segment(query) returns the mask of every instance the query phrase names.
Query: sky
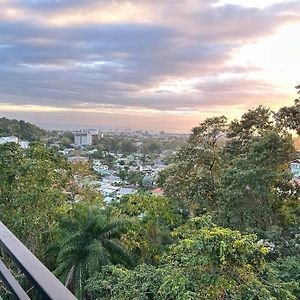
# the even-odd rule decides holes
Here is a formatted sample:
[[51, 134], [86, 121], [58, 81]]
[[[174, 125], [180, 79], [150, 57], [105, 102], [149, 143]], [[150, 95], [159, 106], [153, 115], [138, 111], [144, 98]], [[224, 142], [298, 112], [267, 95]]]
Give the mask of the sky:
[[300, 1], [258, 0], [113, 0], [0, 0], [0, 116], [27, 120], [45, 128], [65, 129], [88, 128], [128, 128], [155, 131], [186, 132], [208, 117], [226, 114], [231, 119], [237, 118], [249, 109], [261, 104], [276, 109], [284, 105], [291, 105], [296, 95], [295, 86], [300, 83]]

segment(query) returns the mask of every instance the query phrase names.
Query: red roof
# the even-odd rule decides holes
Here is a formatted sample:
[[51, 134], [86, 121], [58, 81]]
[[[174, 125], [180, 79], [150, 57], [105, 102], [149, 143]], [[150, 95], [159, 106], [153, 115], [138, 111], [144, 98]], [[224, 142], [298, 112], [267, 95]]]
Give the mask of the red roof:
[[151, 191], [153, 193], [162, 194], [163, 192], [162, 188], [156, 188]]

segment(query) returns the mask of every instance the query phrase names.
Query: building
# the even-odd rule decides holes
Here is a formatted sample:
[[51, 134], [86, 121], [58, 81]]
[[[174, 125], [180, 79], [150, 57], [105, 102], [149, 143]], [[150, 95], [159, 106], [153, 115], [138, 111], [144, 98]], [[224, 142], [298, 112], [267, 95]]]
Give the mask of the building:
[[5, 137], [1, 137], [0, 140], [0, 144], [11, 143], [18, 143], [19, 141], [19, 139], [17, 137], [13, 136], [9, 136]]
[[78, 131], [79, 132], [74, 132], [74, 142], [76, 146], [83, 146], [92, 145], [92, 134], [90, 132], [86, 132]]
[[14, 143], [19, 144], [22, 149], [26, 149], [29, 148], [30, 143], [29, 141], [25, 141], [19, 140], [19, 138], [15, 136], [8, 136], [6, 137], [0, 137], [0, 144], [10, 143]]
[[163, 195], [163, 191], [162, 188], [156, 188], [152, 190], [151, 193], [152, 195], [161, 196]]
[[102, 137], [103, 137], [103, 134], [98, 132], [99, 131], [87, 130], [82, 130], [78, 131], [75, 131], [74, 134], [74, 142], [76, 146], [86, 146], [91, 145], [94, 143]]
[[83, 163], [88, 162], [88, 158], [87, 157], [79, 156], [75, 156], [73, 157], [68, 157], [68, 162], [73, 163]]
[[28, 149], [30, 145], [30, 142], [28, 141], [19, 141], [19, 144], [22, 149]]
[[116, 196], [118, 197], [116, 198], [120, 198], [124, 196], [128, 196], [133, 195], [137, 193], [137, 190], [132, 188], [125, 187], [123, 188], [122, 188], [118, 191]]
[[296, 179], [300, 179], [300, 159], [295, 159], [297, 160], [292, 161], [290, 164], [291, 171], [293, 175], [293, 178]]

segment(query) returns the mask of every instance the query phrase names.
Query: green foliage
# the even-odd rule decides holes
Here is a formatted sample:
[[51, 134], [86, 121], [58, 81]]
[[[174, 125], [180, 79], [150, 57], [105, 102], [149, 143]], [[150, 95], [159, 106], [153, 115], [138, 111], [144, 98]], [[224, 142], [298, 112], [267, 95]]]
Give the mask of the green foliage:
[[289, 290], [289, 287], [272, 275], [264, 259], [265, 254], [269, 251], [255, 243], [255, 235], [242, 235], [238, 232], [215, 226], [207, 218], [201, 219], [191, 219], [191, 226], [189, 234], [185, 234], [189, 223], [174, 233], [179, 239], [177, 243], [173, 245], [157, 267], [142, 265], [132, 271], [116, 267], [107, 268], [90, 280], [87, 287], [97, 299], [146, 299], [240, 299], [296, 299]]
[[147, 195], [143, 196], [139, 195], [129, 197], [125, 202], [121, 203], [114, 208], [113, 215], [118, 218], [130, 218], [130, 225], [127, 232], [122, 239], [127, 246], [135, 255], [139, 261], [150, 263], [157, 263], [162, 255], [165, 251], [172, 240], [170, 234], [170, 230], [181, 223], [181, 218], [170, 201], [164, 197], [151, 196]]
[[[277, 123], [277, 126], [282, 129], [291, 130], [292, 130], [296, 131], [299, 136], [300, 134], [300, 98], [299, 98], [294, 101], [294, 105], [289, 107], [284, 107], [280, 108], [278, 112], [275, 114], [275, 118]], [[300, 92], [300, 85], [299, 85], [295, 87], [298, 91], [298, 95]]]
[[41, 129], [38, 127], [22, 120], [20, 121], [13, 119], [15, 120], [10, 120], [6, 118], [0, 118], [0, 137], [3, 136], [17, 136], [18, 138], [30, 141], [39, 140], [46, 135], [46, 131]]
[[131, 140], [126, 140], [122, 142], [120, 148], [121, 152], [125, 154], [135, 153], [137, 151], [137, 147], [136, 146]]
[[144, 176], [144, 173], [139, 171], [136, 171], [132, 172], [128, 172], [128, 179], [129, 183], [134, 184], [139, 184], [137, 185], [142, 186], [142, 180]]
[[272, 113], [269, 108], [262, 106], [258, 106], [258, 107], [249, 111], [242, 115], [241, 120], [235, 120], [230, 123], [227, 132], [227, 140], [225, 146], [224, 157], [231, 159], [248, 151], [248, 146], [249, 142], [251, 142], [253, 138], [261, 137], [265, 132], [270, 131], [274, 129], [275, 125], [272, 121]]
[[167, 196], [189, 210], [191, 215], [198, 215], [208, 212], [220, 219], [220, 224], [228, 226], [248, 232], [256, 232], [260, 234], [266, 231], [272, 231], [274, 226], [284, 226], [287, 222], [293, 224], [297, 218], [297, 199], [300, 193], [290, 182], [291, 177], [289, 167], [289, 163], [295, 152], [291, 135], [285, 131], [281, 131], [272, 117], [273, 113], [267, 108], [260, 106], [257, 108], [249, 111], [242, 116], [240, 121], [236, 119], [227, 126], [225, 117], [211, 118], [206, 120], [194, 129], [187, 143], [180, 151], [174, 162], [160, 177]]
[[[281, 210], [289, 201], [293, 201], [291, 197], [283, 197], [283, 192], [282, 184], [288, 184], [290, 177], [287, 167], [290, 155], [293, 151], [293, 144], [291, 138], [286, 136], [281, 136], [275, 131], [266, 132], [260, 137], [253, 138], [247, 145], [248, 150], [242, 156], [238, 156], [231, 161], [229, 166], [222, 172], [220, 180], [219, 199], [220, 206], [219, 210], [226, 225], [228, 225], [247, 231], [265, 231], [274, 225], [282, 223]], [[293, 190], [293, 186], [289, 185], [289, 189]]]
[[128, 299], [138, 300], [159, 299], [157, 294], [161, 282], [162, 274], [160, 270], [150, 265], [142, 264], [137, 266], [134, 270], [129, 270], [116, 266], [106, 266], [101, 272], [97, 274], [88, 281], [87, 290], [94, 296], [93, 299], [127, 300]]
[[125, 229], [125, 223], [120, 220], [116, 221], [110, 221], [105, 213], [99, 208], [84, 209], [74, 210], [73, 222], [67, 226], [63, 227], [68, 231], [60, 243], [57, 268], [54, 272], [75, 294], [78, 299], [84, 299], [88, 296], [84, 291], [86, 280], [92, 276], [104, 266], [110, 263], [121, 263], [127, 266], [133, 265], [130, 256], [119, 240], [121, 235]]
[[0, 145], [0, 212], [2, 222], [36, 254], [42, 255], [43, 249], [51, 237], [51, 230], [57, 226], [57, 218], [65, 209], [65, 201], [64, 189], [69, 179], [68, 167], [65, 160], [40, 144], [35, 143], [27, 150], [22, 150], [15, 143]]
[[[298, 251], [298, 256], [293, 256], [282, 258], [277, 259], [276, 262], [272, 263], [272, 265], [278, 278], [284, 282], [291, 285], [293, 290], [292, 290], [294, 295], [299, 299], [300, 299], [300, 260], [299, 253]], [[298, 245], [298, 250], [300, 250], [299, 247]]]
[[226, 124], [226, 117], [222, 117], [210, 118], [206, 120], [197, 127], [193, 128], [192, 133], [186, 144], [181, 149], [175, 159], [174, 164], [165, 171], [165, 175], [162, 176], [166, 178], [164, 184], [164, 188], [167, 196], [190, 210], [191, 214], [197, 214], [197, 211], [211, 212], [215, 208], [216, 200], [217, 178], [222, 163], [220, 155], [222, 139], [224, 139]]
[[73, 132], [69, 131], [64, 131], [62, 135], [61, 137], [60, 135], [60, 140], [61, 146], [66, 147], [67, 147], [71, 144], [74, 143], [74, 136]]

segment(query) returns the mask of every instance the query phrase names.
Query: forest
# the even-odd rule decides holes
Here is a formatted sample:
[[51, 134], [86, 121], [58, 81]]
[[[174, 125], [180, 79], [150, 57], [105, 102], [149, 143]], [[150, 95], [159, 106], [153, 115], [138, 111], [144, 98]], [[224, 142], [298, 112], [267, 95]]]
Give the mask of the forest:
[[19, 139], [31, 141], [39, 140], [46, 135], [46, 131], [30, 123], [26, 122], [22, 120], [19, 121], [15, 119], [11, 120], [4, 117], [0, 119], [0, 137], [5, 136], [15, 136], [19, 138]]
[[[230, 121], [224, 116], [208, 118], [192, 129], [190, 136], [173, 158], [169, 167], [160, 174], [159, 185], [164, 189], [164, 196], [154, 196], [149, 193], [127, 197], [110, 204], [104, 203], [102, 196], [94, 190], [76, 185], [74, 180], [88, 171], [71, 165], [54, 149], [49, 148], [38, 142], [32, 142], [30, 148], [22, 149], [16, 144], [0, 144], [0, 220], [80, 299], [186, 300], [191, 299], [263, 299], [300, 300], [300, 186], [293, 182], [289, 164], [297, 155], [293, 142], [293, 135], [300, 135], [300, 103], [298, 98], [293, 106], [283, 107], [275, 112], [264, 106], [259, 106], [244, 113], [240, 119]], [[1, 252], [1, 257], [29, 293], [31, 299], [40, 299], [35, 290], [16, 269], [5, 254]], [[0, 293], [3, 299], [14, 299], [2, 285]], [[17, 136], [16, 129], [8, 131]], [[23, 139], [27, 134], [20, 134]]]

